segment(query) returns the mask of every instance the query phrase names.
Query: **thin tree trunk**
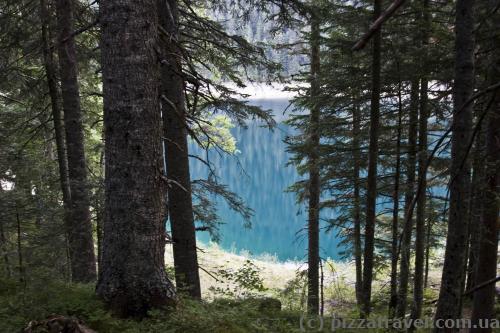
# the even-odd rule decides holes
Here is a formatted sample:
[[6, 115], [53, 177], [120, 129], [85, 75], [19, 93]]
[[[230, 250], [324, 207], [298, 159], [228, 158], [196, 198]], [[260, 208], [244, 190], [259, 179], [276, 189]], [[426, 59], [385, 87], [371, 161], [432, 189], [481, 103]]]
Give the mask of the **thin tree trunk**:
[[[104, 211], [105, 209], [103, 204], [104, 198], [103, 186], [99, 186], [95, 194], [96, 199], [95, 202], [96, 227], [97, 249], [97, 257], [98, 277], [101, 272], [102, 268], [103, 237]], [[102, 173], [104, 180], [104, 151], [101, 151], [99, 163], [99, 167]]]
[[113, 312], [120, 316], [145, 316], [149, 309], [172, 303], [175, 297], [174, 289], [166, 274], [164, 262], [165, 230], [165, 185], [163, 181], [161, 137], [162, 133], [159, 100], [160, 69], [158, 55], [158, 9], [156, 0], [105, 0], [100, 2], [102, 33], [101, 45], [103, 78], [105, 145], [105, 212], [102, 266], [96, 291], [110, 306]]
[[311, 102], [309, 134], [310, 145], [309, 162], [309, 188], [308, 217], [308, 288], [307, 311], [312, 314], [317, 314], [319, 310], [319, 212], [320, 192], [319, 157], [319, 126], [320, 110], [317, 99], [320, 91], [318, 77], [320, 70], [320, 32], [320, 28], [317, 13], [312, 13], [311, 24], [311, 81], [310, 94]]
[[[363, 304], [361, 310], [361, 317], [368, 317], [371, 309], [371, 296], [373, 273], [374, 249], [374, 238], [376, 214], [377, 184], [378, 146], [379, 130], [380, 107], [381, 73], [381, 32], [379, 29], [374, 35], [373, 39], [372, 70], [372, 83], [370, 117], [370, 136], [368, 158], [367, 193], [366, 208], [365, 239], [363, 277]], [[381, 13], [381, 0], [374, 0], [374, 6], [373, 19], [376, 20]]]
[[394, 179], [393, 200], [392, 234], [391, 255], [391, 279], [390, 286], [391, 296], [389, 306], [389, 316], [394, 318], [397, 301], [397, 284], [398, 280], [397, 271], [399, 252], [398, 254], [399, 232], [399, 203], [400, 193], [399, 189], [400, 185], [401, 163], [401, 147], [402, 125], [402, 116], [403, 112], [402, 99], [402, 91], [401, 82], [400, 80], [398, 90], [398, 120], [397, 127], [396, 150], [396, 162]]
[[93, 282], [96, 278], [96, 266], [90, 214], [90, 206], [87, 182], [87, 174], [84, 147], [84, 136], [79, 92], [77, 64], [74, 38], [72, 34], [73, 26], [72, 0], [56, 0], [56, 5], [58, 29], [58, 49], [64, 117], [68, 166], [69, 183], [71, 195], [71, 225], [68, 231], [72, 273], [73, 280], [77, 282]]
[[[428, 141], [427, 137], [428, 133], [427, 129], [429, 116], [428, 103], [428, 77], [426, 64], [427, 58], [430, 20], [429, 9], [429, 0], [423, 0], [421, 35], [421, 42], [423, 50], [422, 73], [420, 88], [419, 142], [418, 163], [418, 194], [416, 218], [415, 243], [415, 272], [414, 277], [413, 300], [411, 312], [411, 318], [416, 319], [421, 318], [423, 299], [424, 272], [425, 258], [425, 243], [426, 231], [425, 227], [426, 217], [427, 165], [427, 157]], [[414, 329], [413, 325], [409, 331]]]
[[405, 198], [404, 218], [403, 233], [400, 248], [400, 252], [401, 256], [400, 263], [399, 286], [398, 291], [398, 301], [396, 309], [396, 317], [401, 318], [405, 316], [407, 305], [408, 282], [409, 278], [411, 251], [410, 253], [413, 224], [413, 211], [409, 209], [415, 194], [415, 179], [416, 161], [418, 112], [419, 98], [419, 81], [415, 79], [411, 81], [410, 104], [410, 109], [408, 137], [408, 155], [406, 163], [406, 170], [407, 176]]
[[358, 306], [361, 306], [362, 302], [362, 255], [361, 232], [361, 215], [360, 192], [360, 174], [361, 156], [360, 136], [361, 118], [359, 105], [356, 103], [353, 110], [353, 132], [352, 130], [353, 137], [352, 141], [353, 147], [353, 161], [354, 165], [353, 170], [354, 185], [353, 202], [354, 244], [354, 250], [356, 274], [355, 290], [356, 294], [356, 298]]
[[163, 56], [161, 70], [161, 103], [166, 156], [166, 173], [168, 178], [173, 181], [168, 187], [168, 206], [173, 244], [173, 252], [176, 283], [177, 289], [187, 292], [193, 298], [201, 298], [201, 291], [197, 256], [196, 239], [191, 190], [187, 135], [186, 110], [184, 90], [184, 81], [182, 75], [181, 61], [182, 55], [179, 49], [178, 17], [177, 0], [163, 0], [158, 2], [159, 8], [159, 22], [169, 36], [162, 36]]
[[21, 224], [19, 211], [18, 207], [18, 203], [16, 201], [15, 208], [16, 219], [17, 241], [18, 262], [19, 280], [21, 283], [25, 282], [25, 270], [23, 260], [23, 254], [22, 243], [21, 234], [22, 236], [21, 229]]
[[323, 263], [321, 259], [321, 257], [319, 262], [320, 264], [320, 316], [324, 316], [324, 278]]
[[[484, 119], [482, 124], [478, 124], [480, 128], [477, 135], [472, 166], [473, 172], [471, 184], [470, 216], [469, 221], [469, 248], [467, 272], [467, 280], [465, 290], [470, 290], [475, 284], [475, 276], [481, 233], [481, 218], [484, 201], [484, 174], [485, 168], [484, 157], [486, 134], [484, 123]], [[473, 293], [469, 296], [472, 297]]]
[[[7, 278], [10, 278], [12, 274], [11, 269], [10, 259], [9, 258], [7, 244], [7, 239], [5, 234], [4, 225], [4, 221], [6, 221], [5, 216], [5, 211], [3, 210], [0, 214], [0, 252], [2, 252], [2, 255], [5, 263], [5, 267]], [[0, 199], [4, 200], [3, 199], [3, 195], [4, 195], [2, 186], [0, 184]]]
[[427, 175], [426, 171], [427, 155], [427, 139], [428, 105], [427, 106], [428, 83], [424, 76], [421, 81], [419, 128], [418, 175], [418, 181], [420, 194], [418, 196], [416, 217], [415, 244], [415, 270], [414, 277], [413, 300], [411, 312], [411, 318], [415, 319], [420, 318], [422, 309], [423, 298], [423, 294], [425, 254], [425, 240], [426, 232], [425, 228], [426, 210], [426, 201]]
[[[498, 239], [498, 218], [500, 211], [500, 205], [499, 201], [500, 195], [500, 90], [497, 89], [491, 109], [489, 111], [486, 145], [486, 160], [485, 183], [484, 207], [482, 212], [481, 227], [481, 234], [477, 261], [476, 272], [475, 285], [479, 285], [496, 277], [497, 265]], [[472, 324], [479, 325], [481, 318], [483, 323], [487, 320], [491, 321], [495, 316], [494, 306], [495, 304], [495, 284], [493, 283], [475, 291], [473, 298]], [[500, 75], [500, 51], [496, 47], [491, 64], [491, 76], [492, 80], [496, 80]], [[492, 332], [492, 328], [477, 328], [471, 330], [472, 333], [479, 332]], [[498, 46], [499, 40], [498, 34], [492, 36], [491, 45]], [[497, 21], [493, 21], [493, 28], [491, 31], [498, 32], [500, 25]], [[494, 2], [490, 1], [493, 9]]]
[[424, 283], [424, 289], [428, 287], [428, 282], [430, 263], [430, 258], [431, 240], [430, 242], [431, 237], [432, 225], [431, 220], [428, 220], [426, 226], [425, 248], [425, 262]]
[[[465, 105], [472, 95], [474, 86], [474, 35], [473, 0], [457, 0], [456, 7], [456, 18], [455, 27], [456, 31], [455, 52], [455, 74], [453, 98], [454, 102], [452, 132], [452, 138], [450, 180], [450, 203], [448, 227], [444, 264], [439, 298], [435, 315], [435, 319], [453, 319], [460, 318], [460, 309], [462, 290], [462, 269], [456, 269], [464, 267], [465, 247], [467, 240], [467, 231], [464, 227], [467, 223], [470, 194], [470, 164], [466, 154], [471, 137], [472, 117], [472, 104]], [[435, 332], [445, 331], [436, 327]]]

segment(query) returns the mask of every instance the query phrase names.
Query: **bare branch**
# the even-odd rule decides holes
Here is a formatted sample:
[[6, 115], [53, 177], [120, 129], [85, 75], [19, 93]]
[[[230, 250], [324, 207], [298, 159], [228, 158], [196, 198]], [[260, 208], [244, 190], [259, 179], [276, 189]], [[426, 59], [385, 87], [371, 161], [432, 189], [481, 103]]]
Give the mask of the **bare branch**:
[[397, 10], [400, 7], [405, 3], [405, 0], [395, 0], [372, 24], [369, 29], [353, 47], [352, 50], [354, 51], [358, 51], [364, 48], [373, 35], [381, 28], [382, 24], [388, 20]]

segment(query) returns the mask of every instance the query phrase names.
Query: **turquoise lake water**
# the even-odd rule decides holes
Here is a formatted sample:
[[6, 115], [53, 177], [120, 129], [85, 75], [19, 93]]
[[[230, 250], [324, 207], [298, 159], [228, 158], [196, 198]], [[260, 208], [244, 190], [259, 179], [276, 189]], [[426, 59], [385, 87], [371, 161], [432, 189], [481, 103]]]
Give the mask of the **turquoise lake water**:
[[[210, 161], [215, 167], [221, 184], [227, 184], [230, 190], [237, 193], [255, 211], [251, 221], [251, 228], [245, 228], [245, 222], [241, 216], [230, 210], [227, 204], [218, 199], [219, 215], [223, 223], [220, 228], [220, 245], [223, 249], [239, 252], [244, 250], [253, 255], [269, 254], [276, 256], [278, 260], [303, 260], [307, 252], [307, 240], [305, 232], [300, 230], [306, 225], [307, 213], [302, 205], [297, 205], [294, 193], [284, 192], [288, 187], [300, 178], [293, 166], [286, 166], [290, 156], [286, 151], [286, 145], [283, 141], [291, 129], [282, 123], [284, 111], [289, 103], [286, 99], [252, 100], [253, 104], [260, 105], [265, 109], [272, 109], [279, 124], [273, 131], [262, 127], [260, 123], [250, 122], [247, 128], [234, 127], [231, 131], [237, 142], [239, 152], [236, 156], [222, 155], [214, 152], [209, 154]], [[338, 240], [334, 231], [327, 234], [321, 234], [321, 257], [339, 259]], [[195, 159], [191, 159], [191, 179], [205, 178], [207, 174], [207, 167]], [[198, 232], [198, 240], [207, 244], [211, 237], [205, 232]], [[205, 156], [203, 152], [192, 143], [190, 153]]]

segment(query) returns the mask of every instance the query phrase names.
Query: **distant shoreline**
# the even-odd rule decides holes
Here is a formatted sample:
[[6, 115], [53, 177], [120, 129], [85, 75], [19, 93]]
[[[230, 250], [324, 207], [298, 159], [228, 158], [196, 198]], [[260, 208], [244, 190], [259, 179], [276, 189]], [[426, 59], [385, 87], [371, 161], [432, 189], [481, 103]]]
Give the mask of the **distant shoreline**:
[[278, 99], [291, 100], [296, 96], [296, 92], [288, 91], [283, 90], [295, 84], [271, 83], [272, 84], [261, 83], [246, 83], [246, 86], [244, 88], [238, 87], [231, 83], [229, 83], [224, 85], [244, 95], [250, 95], [244, 99], [250, 101], [255, 100]]

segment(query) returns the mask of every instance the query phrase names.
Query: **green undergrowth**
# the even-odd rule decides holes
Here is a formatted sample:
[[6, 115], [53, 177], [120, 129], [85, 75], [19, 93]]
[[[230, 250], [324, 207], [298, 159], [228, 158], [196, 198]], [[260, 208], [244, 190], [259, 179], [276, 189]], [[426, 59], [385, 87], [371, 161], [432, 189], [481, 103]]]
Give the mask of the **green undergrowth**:
[[200, 302], [187, 299], [180, 299], [175, 309], [165, 309], [151, 311], [148, 317], [142, 320], [128, 320], [115, 318], [107, 311], [105, 306], [95, 295], [93, 286], [87, 285], [79, 285], [56, 282], [32, 282], [25, 284], [10, 280], [0, 280], [0, 333], [11, 333], [20, 332], [31, 320], [42, 320], [53, 314], [68, 316], [80, 319], [89, 327], [100, 333], [166, 333], [170, 332], [189, 333], [226, 333], [275, 332], [280, 333], [299, 332], [299, 312], [281, 311], [275, 310], [271, 301], [271, 306], [266, 306], [266, 302], [258, 299], [235, 300], [227, 299], [219, 299], [209, 302]]
[[[242, 298], [224, 295], [211, 301], [195, 301], [181, 297], [174, 309], [157, 309], [150, 312], [148, 317], [142, 320], [120, 319], [112, 316], [102, 301], [98, 299], [92, 285], [82, 285], [51, 281], [32, 281], [24, 284], [14, 280], [0, 279], [0, 333], [18, 333], [33, 320], [42, 320], [51, 315], [59, 315], [80, 319], [89, 327], [99, 333], [240, 333], [269, 332], [278, 333], [313, 332], [388, 332], [387, 329], [375, 328], [355, 329], [337, 328], [332, 330], [331, 323], [332, 313], [326, 313], [322, 331], [319, 327], [318, 317], [301, 319], [303, 308], [297, 305], [304, 301], [299, 291], [304, 289], [301, 283], [291, 285], [275, 298], [258, 295], [253, 295]], [[374, 294], [373, 300], [375, 305], [371, 320], [387, 318], [387, 300], [389, 295], [381, 292]], [[336, 310], [334, 317], [339, 318], [358, 318], [359, 310], [353, 305], [341, 307], [335, 303]], [[437, 297], [437, 292], [426, 290], [424, 305]], [[432, 317], [431, 307], [426, 306], [423, 311], [425, 317]], [[336, 290], [347, 298], [347, 290]], [[417, 332], [429, 332], [423, 329]], [[279, 310], [281, 304], [283, 310]], [[291, 296], [290, 291], [294, 291]]]

